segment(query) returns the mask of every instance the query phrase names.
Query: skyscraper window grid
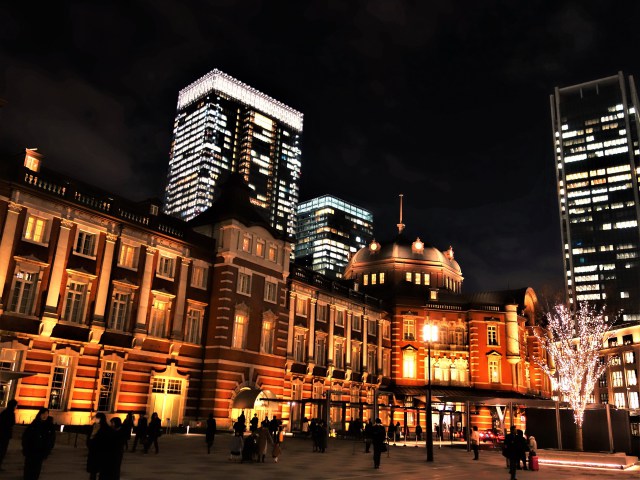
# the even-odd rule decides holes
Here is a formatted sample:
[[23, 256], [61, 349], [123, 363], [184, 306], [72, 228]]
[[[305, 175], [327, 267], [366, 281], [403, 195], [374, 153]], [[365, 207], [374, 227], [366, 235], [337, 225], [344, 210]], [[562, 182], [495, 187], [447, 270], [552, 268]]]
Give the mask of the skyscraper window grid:
[[625, 78], [621, 71], [618, 75], [564, 88], [557, 88], [550, 98], [562, 238], [564, 252], [566, 289], [570, 302], [593, 301], [608, 305], [608, 314], [621, 321], [640, 320], [640, 250], [640, 204], [638, 196], [639, 135], [638, 102], [634, 77]]

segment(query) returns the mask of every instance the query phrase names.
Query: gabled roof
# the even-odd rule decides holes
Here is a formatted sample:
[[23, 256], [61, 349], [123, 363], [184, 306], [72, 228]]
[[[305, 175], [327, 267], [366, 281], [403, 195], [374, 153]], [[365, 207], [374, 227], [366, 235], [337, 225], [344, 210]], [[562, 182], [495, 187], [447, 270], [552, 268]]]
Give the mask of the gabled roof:
[[205, 225], [212, 225], [226, 220], [233, 219], [237, 220], [247, 227], [258, 226], [262, 227], [269, 231], [276, 238], [281, 238], [286, 236], [272, 227], [263, 213], [256, 206], [251, 203], [251, 197], [252, 191], [240, 173], [231, 173], [224, 182], [219, 186], [217, 198], [214, 199], [212, 206], [188, 222], [188, 225], [192, 228]]

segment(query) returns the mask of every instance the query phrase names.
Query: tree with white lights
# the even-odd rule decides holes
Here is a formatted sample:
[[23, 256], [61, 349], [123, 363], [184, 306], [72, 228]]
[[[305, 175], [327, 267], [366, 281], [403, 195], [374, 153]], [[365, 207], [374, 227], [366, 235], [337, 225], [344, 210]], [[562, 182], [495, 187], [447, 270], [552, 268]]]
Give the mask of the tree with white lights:
[[583, 450], [582, 430], [585, 409], [597, 381], [606, 370], [607, 362], [601, 362], [599, 352], [607, 338], [610, 325], [603, 313], [603, 309], [599, 310], [583, 301], [576, 310], [571, 310], [562, 304], [558, 304], [546, 315], [547, 326], [534, 333], [547, 355], [547, 359], [539, 358], [534, 359], [550, 379], [554, 390], [562, 400], [568, 402], [573, 411], [576, 428], [576, 450]]

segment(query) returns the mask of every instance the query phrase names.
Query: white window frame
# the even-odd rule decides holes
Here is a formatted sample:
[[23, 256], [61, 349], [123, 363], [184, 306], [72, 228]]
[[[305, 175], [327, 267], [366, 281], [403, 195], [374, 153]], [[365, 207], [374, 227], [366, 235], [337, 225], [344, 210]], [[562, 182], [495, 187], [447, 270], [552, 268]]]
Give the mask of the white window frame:
[[[345, 339], [339, 338], [334, 340], [334, 357], [333, 359], [334, 363], [334, 367], [339, 370], [343, 370], [345, 367]], [[340, 355], [337, 354], [340, 352]]]
[[347, 311], [343, 310], [336, 309], [335, 324], [335, 326], [341, 327], [345, 327], [345, 322], [346, 312]]
[[361, 372], [362, 368], [362, 345], [358, 342], [352, 342], [351, 349], [351, 367], [352, 371], [357, 373]]
[[307, 332], [302, 329], [296, 329], [294, 333], [293, 344], [293, 357], [295, 362], [301, 363], [305, 362], [306, 358], [306, 350]]
[[403, 341], [416, 341], [416, 319], [409, 317], [404, 317], [403, 320], [403, 335], [402, 337]]
[[[107, 328], [112, 330], [125, 332], [127, 331], [130, 319], [133, 301], [133, 290], [121, 289], [117, 287], [113, 289], [112, 294], [109, 312], [109, 316], [107, 324]], [[128, 298], [121, 298], [125, 296]]]
[[[171, 308], [171, 298], [159, 296], [154, 296], [151, 305], [149, 317], [148, 334], [150, 336], [160, 338], [164, 338], [167, 336], [168, 320], [170, 316]], [[165, 308], [158, 308], [163, 304]]]
[[295, 307], [295, 314], [298, 316], [303, 317], [307, 317], [308, 313], [308, 298], [299, 296], [296, 298]]
[[252, 244], [253, 244], [251, 235], [244, 234], [241, 239], [241, 243], [240, 247], [242, 251], [248, 253], [252, 253]]
[[234, 317], [233, 331], [231, 347], [238, 349], [242, 349], [246, 348], [246, 341], [248, 326], [249, 319], [247, 313], [241, 312], [237, 312]]
[[191, 278], [190, 285], [195, 288], [206, 290], [207, 286], [208, 269], [207, 265], [193, 262], [195, 263], [192, 266]]
[[326, 335], [321, 335], [317, 333], [316, 334], [314, 349], [314, 357], [316, 365], [322, 366], [326, 366], [327, 356], [327, 339]]
[[417, 351], [413, 349], [408, 348], [402, 351], [402, 362], [403, 367], [402, 378], [413, 379], [417, 379]]
[[[114, 409], [117, 386], [117, 380], [119, 368], [119, 362], [111, 359], [103, 359], [100, 375], [100, 381], [98, 394], [98, 398], [96, 403], [97, 411], [106, 412], [112, 412]], [[100, 408], [104, 405], [101, 405], [103, 398], [107, 398], [107, 408]]]
[[205, 309], [202, 305], [193, 303], [188, 301], [187, 311], [185, 318], [185, 325], [184, 342], [195, 344], [200, 344], [202, 340], [202, 329], [205, 313]]
[[98, 233], [80, 228], [77, 228], [75, 240], [73, 248], [73, 254], [80, 256], [95, 259], [99, 239], [99, 235]]
[[[28, 265], [22, 263], [18, 263], [15, 268], [8, 300], [7, 311], [18, 314], [33, 317], [41, 279], [40, 275], [41, 271], [39, 268]], [[25, 304], [25, 285], [32, 285], [27, 294], [28, 298]], [[25, 275], [33, 276], [32, 282], [25, 281]], [[16, 298], [16, 289], [19, 289], [18, 294]]]
[[500, 346], [499, 332], [498, 327], [497, 325], [487, 325], [487, 346]]
[[156, 274], [157, 277], [173, 281], [175, 277], [176, 262], [176, 257], [172, 256], [162, 253], [159, 254], [157, 269]]
[[[488, 367], [489, 383], [496, 384], [501, 383], [501, 359], [496, 357], [489, 357], [488, 362]], [[494, 378], [493, 372], [497, 373]]]
[[278, 249], [277, 245], [273, 244], [269, 244], [267, 253], [268, 257], [267, 257], [269, 261], [276, 263], [278, 259]]
[[[66, 409], [68, 401], [72, 374], [73, 358], [69, 355], [56, 355], [52, 368], [50, 376], [50, 381], [49, 394], [47, 400], [47, 407], [51, 410], [62, 411]], [[54, 397], [59, 395], [59, 402], [55, 404], [52, 403]], [[54, 394], [54, 391], [59, 392], [57, 395]]]
[[244, 295], [251, 295], [252, 275], [241, 271], [238, 272], [238, 277], [237, 292]]
[[[64, 295], [63, 315], [62, 320], [68, 322], [81, 325], [84, 324], [90, 293], [91, 282], [87, 279], [82, 279], [74, 277], [70, 277], [67, 282], [67, 283]], [[80, 311], [75, 307], [74, 303], [80, 301]], [[72, 285], [84, 287], [80, 290], [76, 289], [77, 288], [71, 289]]]
[[277, 320], [275, 316], [267, 318], [263, 318], [262, 326], [261, 331], [261, 337], [260, 352], [264, 354], [273, 354], [275, 350], [275, 338], [276, 324]]
[[271, 303], [277, 303], [277, 299], [278, 283], [265, 279], [264, 292], [264, 300]]

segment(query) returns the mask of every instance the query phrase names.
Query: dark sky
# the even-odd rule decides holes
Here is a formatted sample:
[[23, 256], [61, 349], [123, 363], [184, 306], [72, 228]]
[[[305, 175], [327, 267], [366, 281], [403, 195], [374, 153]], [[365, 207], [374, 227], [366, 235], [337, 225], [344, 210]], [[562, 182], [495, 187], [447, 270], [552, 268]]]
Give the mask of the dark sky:
[[638, 75], [640, 2], [490, 1], [212, 1], [50, 2], [46, 8], [25, 1], [0, 5], [0, 96], [9, 102], [0, 112], [0, 156], [5, 160], [25, 147], [38, 147], [49, 166], [134, 200], [163, 194], [178, 91], [215, 67], [304, 113], [301, 200], [329, 192], [374, 211], [376, 238], [381, 242], [393, 236], [398, 215], [398, 193], [404, 193], [407, 233], [443, 250], [452, 244], [464, 274], [466, 291], [549, 285], [561, 288], [563, 275], [548, 97], [555, 88], [622, 72]]

